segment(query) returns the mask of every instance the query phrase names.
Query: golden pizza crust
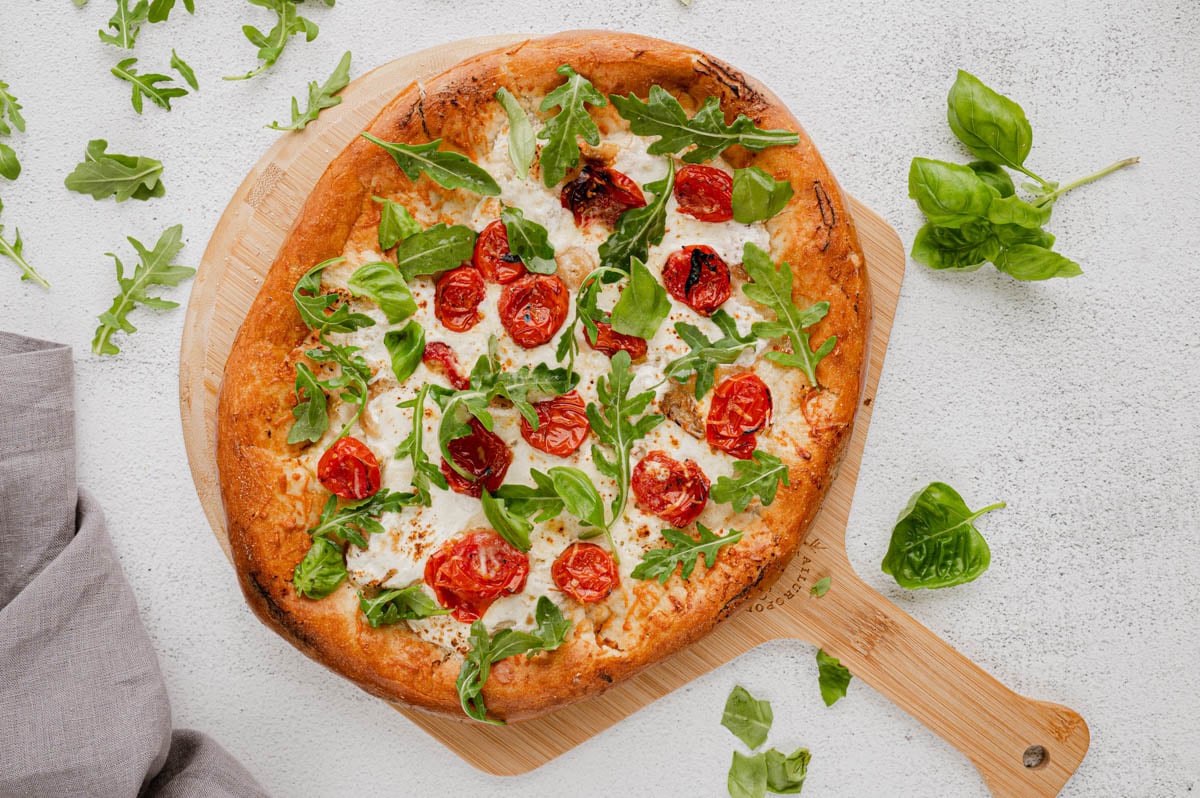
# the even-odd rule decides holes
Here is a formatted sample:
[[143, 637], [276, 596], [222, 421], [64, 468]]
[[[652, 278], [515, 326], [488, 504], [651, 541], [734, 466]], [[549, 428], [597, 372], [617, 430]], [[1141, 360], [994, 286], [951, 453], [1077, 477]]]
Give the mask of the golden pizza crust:
[[[478, 158], [489, 150], [485, 120], [499, 112], [493, 94], [503, 85], [531, 107], [563, 80], [554, 70], [567, 62], [604, 93], [647, 95], [653, 83], [672, 91], [691, 113], [710, 95], [718, 96], [728, 121], [743, 112], [761, 127], [800, 131], [801, 143], [752, 154], [734, 146], [723, 157], [736, 168], [754, 165], [792, 183], [796, 197], [770, 224], [773, 259], [793, 264], [797, 305], [829, 300], [830, 312], [813, 330], [814, 342], [836, 334], [838, 345], [817, 367], [823, 393], [800, 389], [783, 403], [802, 413], [776, 414], [774, 433], [793, 431], [781, 439], [804, 442], [785, 453], [792, 482], [758, 518], [751, 516], [741, 542], [723, 549], [713, 570], [700, 563], [688, 583], [675, 576], [664, 586], [652, 580], [626, 586], [633, 599], [624, 613], [605, 618], [604, 605], [591, 605], [560, 650], [530, 658], [519, 656], [495, 664], [483, 694], [492, 716], [509, 719], [529, 718], [600, 691], [702, 637], [752, 592], [773, 580], [795, 552], [830, 483], [849, 437], [865, 373], [871, 306], [863, 258], [842, 193], [795, 119], [773, 95], [723, 62], [689, 48], [640, 36], [588, 31], [535, 39], [471, 58], [421, 86], [404, 88], [368, 128], [381, 139], [417, 143], [441, 137], [447, 146]], [[310, 334], [294, 308], [291, 294], [296, 281], [316, 263], [341, 255], [349, 238], [379, 222], [372, 194], [410, 198], [414, 203], [469, 202], [475, 197], [436, 188], [425, 176], [412, 184], [382, 148], [358, 137], [330, 165], [308, 199], [239, 332], [227, 364], [219, 408], [217, 455], [231, 546], [244, 593], [255, 614], [305, 653], [383, 699], [462, 717], [455, 686], [462, 656], [417, 637], [402, 625], [373, 629], [358, 611], [354, 589], [346, 583], [325, 600], [299, 598], [291, 585], [293, 569], [304, 556], [323, 498], [293, 467], [303, 447], [286, 444], [292, 418], [295, 351]], [[622, 124], [611, 107], [593, 110], [603, 130]]]

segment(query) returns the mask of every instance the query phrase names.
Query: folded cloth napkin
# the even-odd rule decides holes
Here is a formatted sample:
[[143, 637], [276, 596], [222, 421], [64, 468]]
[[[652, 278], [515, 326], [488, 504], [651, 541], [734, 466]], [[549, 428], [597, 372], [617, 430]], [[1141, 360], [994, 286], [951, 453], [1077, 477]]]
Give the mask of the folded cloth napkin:
[[170, 707], [157, 660], [106, 530], [102, 511], [94, 498], [76, 487], [72, 360], [70, 347], [0, 332], [0, 796], [30, 798], [67, 796], [180, 798], [184, 796], [266, 796], [249, 772], [208, 736], [189, 730], [172, 730]]

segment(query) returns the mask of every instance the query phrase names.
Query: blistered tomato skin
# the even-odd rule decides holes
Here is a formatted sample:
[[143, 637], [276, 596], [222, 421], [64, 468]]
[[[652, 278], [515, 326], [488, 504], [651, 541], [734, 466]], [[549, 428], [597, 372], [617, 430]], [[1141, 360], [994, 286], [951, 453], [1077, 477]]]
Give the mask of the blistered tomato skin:
[[561, 457], [567, 457], [575, 453], [586, 439], [590, 429], [583, 400], [575, 390], [566, 394], [544, 401], [536, 402], [533, 406], [538, 418], [538, 426], [536, 430], [522, 417], [520, 429], [522, 437], [532, 446], [541, 451]]
[[661, 451], [654, 450], [648, 453], [635, 467], [632, 473], [631, 483], [636, 503], [639, 507], [678, 528], [684, 528], [698, 517], [706, 505], [709, 493], [710, 482], [696, 462], [690, 459], [680, 462]]
[[740, 459], [749, 459], [757, 446], [757, 433], [770, 423], [772, 411], [772, 400], [769, 388], [753, 373], [743, 373], [728, 378], [720, 383], [714, 392], [706, 423], [706, 438], [709, 444]]
[[698, 313], [708, 316], [717, 310], [731, 295], [730, 269], [723, 259], [710, 246], [692, 245], [673, 252], [667, 259], [663, 269], [663, 282], [668, 291], [674, 298], [690, 307]]
[[435, 314], [438, 319], [447, 329], [457, 332], [464, 332], [475, 326], [482, 318], [478, 309], [486, 295], [486, 289], [483, 278], [477, 269], [472, 266], [461, 266], [443, 274], [436, 283], [435, 304]]
[[585, 339], [594, 350], [599, 351], [611, 358], [619, 351], [629, 352], [631, 360], [636, 361], [646, 356], [648, 347], [645, 339], [617, 332], [613, 329], [611, 324], [604, 322], [596, 322], [597, 330], [596, 342], [592, 342], [590, 337], [585, 329], [584, 335]]
[[733, 179], [730, 174], [716, 167], [701, 165], [689, 164], [680, 169], [676, 178], [674, 193], [680, 212], [705, 222], [725, 222], [733, 219], [732, 202]]
[[470, 387], [469, 377], [463, 375], [457, 358], [451, 347], [443, 342], [434, 341], [427, 343], [422, 357], [423, 363], [432, 370], [441, 372], [447, 379], [455, 390], [464, 390]]
[[322, 456], [318, 464], [318, 478], [322, 485], [339, 497], [354, 500], [368, 498], [378, 491], [382, 481], [378, 459], [365, 444], [353, 437], [343, 437], [336, 441]]
[[577, 542], [567, 548], [555, 561], [551, 569], [551, 576], [556, 586], [568, 596], [581, 603], [593, 603], [601, 601], [608, 597], [619, 582], [618, 569], [610, 553], [599, 546], [591, 543]]
[[525, 275], [527, 271], [520, 257], [510, 251], [506, 228], [501, 220], [495, 220], [487, 225], [479, 235], [476, 241], [472, 262], [486, 282], [507, 284]]
[[462, 623], [470, 623], [481, 618], [493, 602], [501, 596], [518, 594], [524, 589], [530, 566], [528, 556], [515, 548], [490, 529], [473, 531], [461, 538], [447, 542], [430, 557], [424, 570], [424, 580], [433, 592], [440, 605], [451, 610], [451, 616]]
[[447, 446], [456, 464], [472, 475], [474, 480], [461, 476], [443, 457], [440, 468], [451, 489], [458, 493], [479, 498], [485, 488], [490, 492], [497, 490], [502, 483], [513, 458], [511, 450], [499, 436], [483, 427], [477, 419], [471, 418], [469, 423], [472, 431], [468, 435], [453, 440]]
[[577, 226], [585, 227], [597, 221], [613, 227], [621, 214], [630, 209], [644, 207], [646, 202], [643, 192], [633, 180], [619, 171], [601, 165], [588, 163], [584, 165], [576, 177], [564, 185], [560, 198], [561, 205], [572, 212]]
[[568, 314], [570, 299], [569, 290], [557, 275], [528, 274], [503, 287], [499, 303], [500, 319], [507, 332], [517, 344], [525, 348], [537, 347], [550, 341], [565, 321]]

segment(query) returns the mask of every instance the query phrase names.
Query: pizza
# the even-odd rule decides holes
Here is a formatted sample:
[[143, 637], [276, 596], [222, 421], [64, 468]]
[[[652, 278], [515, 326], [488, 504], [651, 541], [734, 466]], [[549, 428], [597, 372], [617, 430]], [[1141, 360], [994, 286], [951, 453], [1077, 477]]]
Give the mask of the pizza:
[[468, 59], [428, 82], [405, 87], [330, 165], [303, 206], [237, 336], [226, 367], [219, 405], [218, 464], [232, 550], [245, 596], [258, 617], [307, 654], [381, 698], [407, 706], [493, 723], [532, 717], [603, 690], [702, 637], [752, 593], [768, 585], [792, 557], [832, 481], [860, 402], [871, 313], [865, 265], [843, 194], [796, 120], [767, 90], [722, 61], [679, 45], [627, 34], [588, 32], [537, 38]]

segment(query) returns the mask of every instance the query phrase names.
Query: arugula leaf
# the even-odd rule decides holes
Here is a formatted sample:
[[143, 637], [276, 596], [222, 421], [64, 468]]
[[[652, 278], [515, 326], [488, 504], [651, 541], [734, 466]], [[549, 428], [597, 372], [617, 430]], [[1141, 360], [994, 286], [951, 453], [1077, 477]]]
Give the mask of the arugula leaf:
[[316, 526], [308, 531], [314, 539], [328, 539], [340, 542], [348, 542], [365, 549], [368, 545], [367, 537], [371, 534], [380, 534], [385, 530], [378, 517], [387, 512], [398, 512], [413, 500], [413, 494], [392, 491], [385, 487], [370, 497], [360, 500], [348, 502], [339, 506], [338, 497], [332, 493], [328, 498]]
[[735, 169], [733, 178], [732, 197], [733, 219], [740, 223], [747, 224], [772, 218], [784, 208], [793, 196], [793, 188], [790, 182], [786, 180], [778, 181], [765, 171], [757, 167], [752, 167], [745, 169]]
[[648, 103], [631, 93], [626, 97], [611, 94], [610, 99], [620, 115], [629, 122], [631, 131], [641, 136], [660, 136], [659, 140], [649, 146], [648, 153], [659, 155], [678, 153], [691, 145], [695, 147], [682, 157], [686, 163], [699, 163], [712, 159], [736, 143], [754, 152], [773, 146], [792, 145], [799, 143], [798, 133], [785, 130], [761, 130], [744, 113], [727, 126], [718, 98], [709, 96], [699, 111], [689, 120], [678, 100], [661, 86], [655, 85], [650, 88]]
[[[262, 63], [256, 68], [241, 76], [226, 76], [224, 80], [243, 80], [251, 78], [273, 66], [281, 55], [289, 39], [294, 35], [303, 34], [308, 42], [314, 41], [320, 31], [317, 24], [298, 14], [297, 5], [305, 0], [247, 0], [252, 5], [264, 8], [274, 12], [277, 18], [276, 24], [269, 32], [265, 33], [250, 25], [243, 26], [242, 30], [247, 39], [258, 48], [257, 57]], [[334, 6], [333, 0], [325, 0], [326, 6]]]
[[132, 49], [135, 43], [142, 24], [148, 21], [149, 8], [147, 0], [139, 0], [133, 8], [129, 7], [130, 0], [116, 0], [116, 9], [107, 26], [116, 32], [107, 34], [103, 29], [97, 32], [102, 42], [126, 49]]
[[327, 398], [320, 381], [306, 364], [297, 362], [295, 385], [296, 404], [292, 411], [294, 419], [287, 441], [290, 445], [304, 441], [315, 442], [321, 439], [328, 427]]
[[507, 88], [502, 87], [495, 93], [495, 98], [504, 109], [509, 121], [509, 156], [517, 175], [523, 179], [527, 177], [537, 153], [535, 136], [527, 114]]
[[[587, 474], [576, 468], [564, 466], [556, 466], [549, 469], [547, 474], [550, 478], [556, 493], [562, 501], [566, 511], [596, 530], [595, 534], [608, 529], [609, 525], [605, 520], [603, 500]], [[580, 535], [581, 538], [593, 537], [593, 535]]]
[[404, 279], [394, 265], [385, 261], [375, 261], [363, 265], [356, 270], [347, 281], [347, 285], [352, 294], [359, 297], [365, 296], [378, 304], [383, 311], [389, 324], [398, 324], [417, 312], [417, 303]]
[[941, 227], [957, 228], [966, 223], [986, 219], [989, 206], [996, 196], [993, 189], [968, 167], [950, 163], [922, 158], [913, 158], [909, 175], [909, 196], [915, 199], [919, 208], [931, 222]]
[[448, 226], [440, 223], [427, 229], [411, 235], [400, 241], [396, 246], [397, 267], [407, 282], [418, 275], [437, 273], [455, 268], [472, 257], [477, 234], [465, 225]]
[[536, 469], [531, 469], [530, 473], [535, 482], [535, 486], [508, 484], [501, 485], [493, 495], [498, 500], [503, 502], [508, 512], [524, 518], [532, 518], [535, 523], [543, 523], [561, 514], [564, 509], [564, 504], [553, 481], [550, 476]]
[[350, 332], [365, 327], [373, 326], [375, 322], [371, 317], [364, 314], [351, 312], [348, 304], [341, 302], [341, 297], [336, 293], [321, 294], [321, 276], [324, 269], [345, 260], [342, 256], [322, 262], [312, 268], [297, 282], [293, 292], [294, 303], [301, 318], [308, 327], [323, 334], [329, 332]]
[[[141, 114], [143, 109], [143, 98], [147, 98], [156, 105], [170, 112], [171, 108], [170, 100], [187, 95], [188, 91], [182, 87], [157, 85], [166, 82], [174, 82], [172, 77], [157, 73], [138, 75], [133, 66], [137, 61], [137, 57], [131, 57], [120, 62], [110, 70], [113, 75], [132, 84], [131, 103], [136, 113]], [[147, 0], [142, 0], [143, 6]]]
[[386, 589], [379, 592], [376, 596], [369, 598], [360, 591], [359, 596], [359, 606], [369, 625], [374, 628], [398, 623], [403, 620], [413, 620], [447, 614], [451, 611], [443, 608], [425, 592], [422, 585], [418, 583], [402, 589]]
[[738, 751], [734, 751], [732, 760], [727, 779], [727, 788], [731, 798], [764, 798], [767, 782], [766, 758], [764, 754], [745, 755]]
[[696, 525], [700, 539], [694, 539], [684, 531], [668, 528], [662, 529], [662, 536], [672, 545], [668, 547], [651, 549], [644, 554], [642, 561], [633, 569], [632, 576], [637, 579], [657, 578], [664, 585], [674, 573], [677, 565], [681, 566], [680, 578], [685, 581], [691, 576], [699, 557], [704, 556], [707, 567], [711, 569], [715, 565], [718, 552], [722, 547], [735, 543], [741, 539], [743, 532], [731, 529], [723, 536], [718, 536], [698, 521]]
[[408, 178], [414, 182], [423, 173], [440, 186], [449, 189], [465, 189], [484, 196], [499, 196], [500, 189], [494, 178], [467, 156], [457, 152], [439, 150], [441, 138], [422, 144], [406, 144], [399, 142], [388, 142], [364, 132], [362, 136], [386, 150]]
[[571, 66], [564, 64], [557, 69], [558, 74], [563, 75], [567, 80], [548, 94], [541, 103], [540, 110], [545, 112], [557, 107], [561, 109], [559, 113], [547, 120], [545, 126], [538, 134], [538, 138], [547, 142], [542, 149], [540, 160], [544, 185], [550, 189], [562, 181], [568, 171], [578, 165], [580, 158], [579, 137], [592, 146], [599, 145], [599, 131], [585, 106], [604, 107], [608, 102], [588, 79], [576, 73]]
[[990, 550], [985, 540], [972, 523], [983, 514], [1007, 506], [1002, 502], [990, 505], [976, 512], [971, 512], [957, 491], [945, 483], [934, 482], [914, 494], [901, 514], [893, 531], [888, 551], [882, 563], [882, 570], [894, 577], [900, 586], [911, 589], [948, 587], [972, 581], [985, 571], [990, 563]]
[[185, 81], [193, 90], [198, 91], [199, 87], [194, 71], [177, 53], [173, 48], [170, 62], [170, 66], [178, 72], [183, 77]]
[[988, 261], [996, 260], [1003, 248], [991, 225], [985, 222], [968, 223], [958, 228], [943, 228], [930, 222], [923, 226], [915, 236], [911, 254], [914, 259], [936, 270], [955, 271], [975, 271]]
[[3, 238], [3, 226], [0, 224], [0, 254], [13, 261], [22, 271], [21, 280], [31, 280], [45, 289], [49, 289], [50, 285], [26, 260], [22, 254], [23, 244], [18, 228], [14, 230], [15, 238], [11, 243]]
[[342, 547], [337, 543], [324, 537], [319, 537], [312, 540], [309, 550], [293, 571], [293, 585], [298, 595], [312, 599], [321, 599], [331, 594], [341, 583], [347, 575]]
[[165, 195], [165, 187], [161, 180], [163, 165], [160, 161], [145, 157], [138, 157], [105, 152], [108, 145], [104, 139], [90, 140], [85, 150], [85, 158], [64, 181], [69, 190], [92, 195], [97, 200], [115, 195], [117, 203], [132, 199], [144, 200]]
[[119, 330], [129, 334], [136, 332], [136, 328], [128, 319], [128, 313], [138, 305], [160, 310], [177, 307], [178, 303], [148, 294], [146, 290], [153, 286], [176, 286], [185, 278], [195, 274], [195, 269], [171, 264], [182, 248], [182, 225], [174, 225], [163, 233], [152, 250], [148, 251], [141, 242], [131, 237], [127, 238], [139, 257], [139, 263], [130, 277], [125, 276], [123, 264], [115, 254], [107, 253], [115, 262], [119, 290], [110, 307], [98, 317], [100, 323], [96, 331], [92, 344], [93, 353], [99, 355], [117, 355], [120, 350], [111, 340], [114, 333]]
[[825, 653], [822, 649], [818, 649], [816, 656], [819, 673], [819, 685], [822, 698], [826, 706], [831, 706], [846, 695], [847, 689], [852, 677], [848, 669], [841, 665], [838, 659]]
[[413, 400], [400, 403], [397, 407], [413, 409], [412, 431], [397, 447], [395, 454], [396, 459], [410, 458], [413, 466], [412, 486], [415, 492], [415, 503], [424, 506], [431, 506], [432, 502], [430, 486], [434, 485], [443, 490], [448, 490], [448, 484], [439, 467], [430, 461], [424, 449], [423, 438], [424, 433], [425, 403], [432, 386], [425, 382]]
[[789, 337], [793, 351], [789, 353], [773, 351], [766, 354], [767, 359], [780, 365], [801, 368], [813, 388], [820, 388], [815, 371], [819, 362], [835, 348], [837, 341], [836, 336], [830, 336], [815, 351], [810, 348], [810, 333], [806, 330], [824, 318], [829, 308], [829, 302], [817, 302], [802, 310], [795, 305], [792, 298], [793, 277], [790, 265], [784, 261], [777, 269], [769, 254], [752, 243], [746, 242], [744, 249], [743, 265], [751, 281], [743, 284], [743, 292], [751, 299], [767, 306], [776, 313], [777, 319], [773, 322], [755, 322], [752, 326], [753, 333], [761, 338]]
[[823, 597], [828, 591], [832, 582], [831, 577], [827, 576], [815, 582], [809, 593], [815, 597]]
[[405, 206], [384, 198], [373, 196], [373, 200], [383, 206], [381, 210], [381, 218], [378, 230], [378, 238], [381, 250], [385, 251], [394, 247], [401, 241], [422, 231], [420, 223], [415, 220]]
[[800, 793], [804, 785], [808, 766], [811, 760], [811, 753], [806, 748], [799, 748], [789, 755], [785, 755], [773, 747], [764, 753], [767, 772], [767, 791], [778, 794], [793, 794]]
[[960, 69], [947, 98], [947, 120], [953, 132], [976, 157], [988, 162], [1018, 170], [1043, 184], [1046, 183], [1023, 166], [1031, 148], [1032, 140], [1032, 129], [1020, 105], [986, 86], [979, 79]]
[[622, 213], [613, 232], [599, 247], [600, 267], [629, 273], [631, 261], [636, 258], [645, 262], [648, 258], [649, 246], [661, 244], [665, 231], [667, 201], [673, 193], [676, 173], [673, 161], [668, 160], [668, 173], [664, 179], [644, 185], [644, 191], [654, 194], [654, 199], [644, 207], [629, 209]]
[[482, 508], [489, 523], [492, 527], [502, 538], [520, 551], [527, 552], [531, 549], [530, 535], [534, 525], [525, 517], [509, 509], [506, 502], [494, 496], [488, 490], [483, 490], [481, 497]]
[[[10, 136], [14, 127], [19, 131], [25, 131], [25, 121], [20, 113], [21, 105], [14, 96], [7, 92], [9, 86], [6, 82], [0, 81], [0, 136]], [[0, 142], [0, 175], [10, 180], [16, 180], [20, 173], [21, 167], [13, 148]]]
[[486, 705], [482, 693], [492, 665], [501, 660], [522, 654], [532, 654], [557, 649], [565, 640], [572, 625], [548, 597], [540, 596], [535, 607], [536, 628], [531, 632], [520, 632], [504, 628], [490, 637], [482, 621], [476, 621], [472, 624], [469, 638], [472, 648], [466, 655], [456, 682], [456, 687], [464, 713], [473, 719], [495, 725], [504, 725], [502, 721], [488, 718]]
[[541, 225], [534, 221], [526, 219], [520, 209], [504, 205], [501, 212], [501, 219], [504, 224], [511, 252], [521, 258], [522, 262], [529, 271], [542, 274], [553, 274], [557, 269], [554, 247], [549, 242], [547, 230]]
[[320, 382], [322, 387], [337, 394], [342, 401], [356, 405], [356, 410], [352, 417], [345, 423], [339, 433], [338, 438], [344, 437], [361, 415], [369, 398], [368, 384], [372, 376], [370, 368], [364, 359], [356, 353], [361, 350], [354, 346], [333, 344], [322, 335], [320, 341], [324, 348], [315, 348], [307, 351], [305, 356], [318, 363], [330, 363], [339, 367], [338, 375]]
[[761, 450], [755, 450], [750, 460], [735, 460], [733, 464], [734, 476], [720, 476], [712, 488], [710, 495], [713, 501], [720, 503], [731, 503], [735, 512], [743, 512], [756, 495], [763, 507], [768, 506], [774, 501], [779, 481], [790, 487], [788, 467], [780, 458]]
[[19, 176], [21, 168], [14, 149], [6, 144], [0, 142], [0, 175], [10, 180], [16, 180]]
[[1081, 275], [1083, 270], [1077, 263], [1044, 247], [1031, 244], [1020, 244], [1006, 248], [993, 260], [996, 268], [1017, 280], [1028, 281], [1037, 281], [1060, 277], [1066, 278]]
[[734, 687], [727, 699], [721, 722], [726, 728], [751, 749], [755, 749], [762, 745], [766, 740], [773, 721], [773, 713], [769, 701], [755, 699], [746, 689], [739, 685]]
[[417, 321], [411, 321], [399, 330], [390, 330], [384, 334], [384, 344], [389, 353], [392, 371], [398, 382], [402, 383], [411, 376], [422, 361], [426, 342], [424, 329]]
[[[176, 0], [152, 0], [148, 14], [148, 20], [152, 23], [158, 23], [167, 21], [170, 13], [174, 8]], [[183, 0], [184, 6], [189, 14], [195, 14], [194, 0]]]
[[726, 365], [735, 362], [743, 351], [755, 344], [756, 337], [753, 333], [743, 336], [738, 332], [736, 321], [725, 310], [719, 309], [710, 318], [724, 334], [722, 338], [710, 340], [694, 325], [684, 322], [677, 322], [674, 327], [680, 338], [692, 349], [689, 353], [669, 362], [665, 368], [664, 375], [680, 383], [685, 383], [694, 372], [696, 376], [694, 392], [697, 401], [701, 400], [714, 384], [716, 365]]
[[611, 323], [615, 331], [649, 340], [653, 338], [662, 322], [670, 314], [671, 306], [665, 289], [640, 259], [636, 258], [631, 259], [629, 278], [611, 312]]
[[300, 112], [297, 98], [293, 97], [291, 105], [291, 123], [284, 125], [274, 121], [268, 127], [272, 129], [294, 131], [302, 130], [311, 122], [315, 121], [322, 110], [336, 106], [342, 102], [342, 98], [336, 95], [347, 86], [350, 80], [351, 53], [347, 50], [333, 72], [323, 85], [312, 80], [308, 85], [308, 104], [303, 113]]

